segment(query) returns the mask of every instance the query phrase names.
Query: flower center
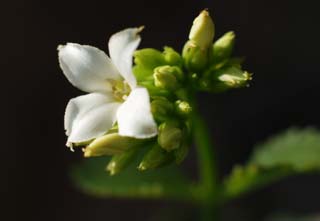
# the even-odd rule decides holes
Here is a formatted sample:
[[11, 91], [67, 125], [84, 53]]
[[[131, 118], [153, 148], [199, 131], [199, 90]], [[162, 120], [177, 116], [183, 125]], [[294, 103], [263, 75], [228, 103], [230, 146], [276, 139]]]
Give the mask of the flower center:
[[118, 80], [109, 80], [110, 84], [111, 82], [112, 92], [115, 98], [121, 102], [124, 102], [128, 96], [130, 94], [131, 90], [130, 86], [124, 81]]

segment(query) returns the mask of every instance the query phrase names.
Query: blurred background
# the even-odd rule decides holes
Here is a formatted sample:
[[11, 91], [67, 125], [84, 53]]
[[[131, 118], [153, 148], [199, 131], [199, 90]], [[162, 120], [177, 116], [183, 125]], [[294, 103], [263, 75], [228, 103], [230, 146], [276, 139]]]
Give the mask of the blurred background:
[[[319, 69], [320, 33], [319, 27], [320, 17], [316, 1], [264, 0], [211, 0], [113, 1], [87, 1], [77, 0], [61, 1], [20, 0], [2, 2], [1, 23], [1, 68], [3, 98], [1, 111], [2, 115], [2, 153], [1, 198], [5, 203], [1, 210], [1, 220], [22, 220], [60, 220], [94, 221], [111, 220], [196, 220], [196, 210], [190, 205], [176, 202], [136, 200], [97, 199], [83, 194], [73, 187], [68, 176], [68, 167], [82, 159], [80, 151], [72, 154], [65, 146], [66, 139], [63, 127], [64, 109], [69, 99], [83, 93], [67, 82], [58, 65], [56, 48], [58, 44], [69, 42], [92, 45], [107, 51], [107, 42], [110, 35], [126, 27], [144, 25], [143, 40], [140, 48], [151, 47], [160, 49], [165, 45], [169, 45], [180, 51], [187, 38], [192, 21], [202, 9], [208, 8], [216, 23], [216, 37], [230, 30], [234, 30], [237, 35], [235, 55], [246, 55], [245, 69], [254, 73], [254, 79], [250, 88], [214, 95], [203, 94], [199, 95], [202, 110], [207, 120], [218, 155], [219, 170], [221, 178], [230, 171], [233, 165], [245, 162], [252, 150], [253, 145], [262, 141], [271, 135], [294, 125], [301, 126], [311, 125], [320, 128], [320, 112], [319, 97], [320, 73]], [[249, 221], [266, 220], [271, 214], [278, 213], [309, 214], [320, 213], [320, 177], [315, 175], [304, 175], [290, 178], [229, 203], [220, 212], [221, 220], [242, 220]], [[183, 165], [187, 173], [195, 174], [196, 169], [196, 156], [191, 152]]]

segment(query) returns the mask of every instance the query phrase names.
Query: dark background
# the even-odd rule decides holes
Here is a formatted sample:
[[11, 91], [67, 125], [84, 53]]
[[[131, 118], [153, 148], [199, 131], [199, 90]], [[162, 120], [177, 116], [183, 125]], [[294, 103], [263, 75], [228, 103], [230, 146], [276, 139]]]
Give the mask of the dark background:
[[[1, 220], [89, 220], [93, 221], [112, 220], [169, 220], [163, 215], [169, 212], [174, 217], [184, 220], [195, 220], [195, 210], [189, 205], [167, 202], [124, 200], [109, 199], [105, 200], [92, 198], [79, 192], [72, 186], [67, 173], [69, 166], [81, 159], [80, 153], [71, 153], [64, 145], [66, 139], [63, 128], [63, 113], [68, 100], [82, 93], [68, 83], [58, 66], [56, 49], [58, 44], [73, 42], [92, 45], [107, 51], [107, 41], [110, 35], [126, 27], [145, 25], [141, 47], [153, 47], [161, 49], [166, 44], [180, 50], [187, 37], [193, 18], [204, 8], [208, 8], [215, 21], [218, 37], [228, 30], [234, 30], [237, 35], [235, 55], [246, 55], [245, 68], [255, 73], [251, 88], [228, 92], [220, 95], [200, 95], [201, 107], [210, 127], [213, 139], [217, 148], [221, 176], [229, 172], [233, 164], [245, 162], [251, 151], [254, 144], [292, 125], [320, 127], [319, 85], [320, 81], [319, 61], [320, 17], [316, 1], [272, 0], [265, 1], [249, 0], [208, 0], [116, 1], [59, 1], [23, 0], [1, 3], [1, 89], [3, 97], [1, 112], [2, 116], [2, 155], [1, 198], [5, 206], [1, 210]], [[228, 204], [221, 210], [221, 220], [260, 220], [274, 212], [311, 213], [320, 212], [320, 177], [310, 175], [290, 178]], [[195, 156], [191, 153], [184, 164], [185, 168], [195, 168]]]

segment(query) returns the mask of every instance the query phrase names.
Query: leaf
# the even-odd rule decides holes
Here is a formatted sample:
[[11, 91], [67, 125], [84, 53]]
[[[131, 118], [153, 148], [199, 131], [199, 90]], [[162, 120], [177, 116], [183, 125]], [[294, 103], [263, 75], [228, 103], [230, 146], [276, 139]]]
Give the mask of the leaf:
[[248, 164], [243, 166], [236, 166], [228, 177], [224, 180], [224, 188], [223, 195], [227, 198], [231, 198], [253, 190], [285, 177], [296, 174], [315, 171], [320, 171], [320, 132], [312, 128], [300, 129], [292, 128], [269, 139], [265, 142], [257, 146]]
[[256, 164], [264, 168], [271, 168], [277, 166], [290, 166], [294, 170], [301, 172], [313, 170], [320, 170], [320, 132], [313, 128], [309, 128], [303, 129], [293, 128], [268, 140], [264, 144], [258, 145], [258, 146], [251, 159], [251, 163]]
[[71, 177], [77, 187], [85, 193], [99, 197], [113, 197], [136, 198], [159, 198], [166, 197], [172, 199], [186, 199], [190, 197], [192, 188], [188, 181], [176, 167], [166, 167], [148, 171], [141, 172], [136, 169], [137, 164], [135, 164], [117, 175], [110, 176], [104, 169], [110, 157], [100, 157], [98, 158], [92, 158], [84, 160], [81, 164], [73, 167], [71, 171]]
[[241, 195], [247, 192], [252, 191], [267, 184], [275, 181], [281, 178], [291, 175], [292, 171], [288, 168], [284, 167], [269, 169], [264, 169], [259, 167], [255, 165], [248, 165], [244, 166], [236, 165], [233, 169], [230, 175], [224, 180], [224, 184], [223, 188], [224, 190], [222, 195], [226, 199], [233, 198]]

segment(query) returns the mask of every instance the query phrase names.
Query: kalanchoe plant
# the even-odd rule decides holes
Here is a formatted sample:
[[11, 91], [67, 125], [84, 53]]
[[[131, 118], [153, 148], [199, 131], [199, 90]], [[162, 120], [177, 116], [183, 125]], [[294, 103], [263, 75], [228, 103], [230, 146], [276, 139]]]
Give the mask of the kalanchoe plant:
[[[143, 28], [129, 28], [112, 35], [109, 41], [109, 50], [110, 58], [102, 51], [91, 46], [70, 43], [58, 47], [60, 66], [70, 83], [89, 94], [80, 96], [69, 101], [65, 114], [65, 127], [68, 138], [67, 146], [71, 148], [81, 147], [85, 157], [92, 157], [82, 166], [74, 169], [73, 176], [77, 183], [84, 191], [101, 196], [138, 197], [167, 197], [176, 199], [191, 200], [200, 203], [210, 216], [211, 210], [227, 200], [281, 177], [289, 175], [295, 172], [319, 170], [319, 158], [315, 159], [304, 168], [306, 158], [295, 155], [290, 156], [292, 150], [298, 152], [304, 151], [295, 146], [297, 142], [308, 147], [305, 151], [320, 153], [319, 145], [320, 137], [318, 132], [312, 129], [302, 130], [293, 130], [266, 144], [255, 153], [248, 165], [235, 167], [232, 173], [222, 182], [218, 183], [214, 154], [207, 130], [202, 119], [197, 110], [195, 95], [198, 91], [218, 93], [231, 89], [247, 87], [252, 78], [252, 74], [243, 70], [241, 64], [243, 59], [232, 56], [235, 39], [235, 34], [231, 31], [214, 41], [215, 26], [208, 12], [204, 9], [194, 21], [189, 34], [189, 39], [185, 44], [181, 54], [173, 48], [165, 46], [162, 51], [151, 48], [137, 49], [140, 42], [140, 33]], [[172, 165], [183, 162], [193, 142], [195, 143], [198, 156], [200, 181], [194, 184], [181, 175]], [[112, 175], [119, 174], [111, 177], [102, 172], [104, 167]], [[98, 156], [112, 156], [108, 157], [95, 158]], [[284, 148], [280, 150], [282, 143]]]

